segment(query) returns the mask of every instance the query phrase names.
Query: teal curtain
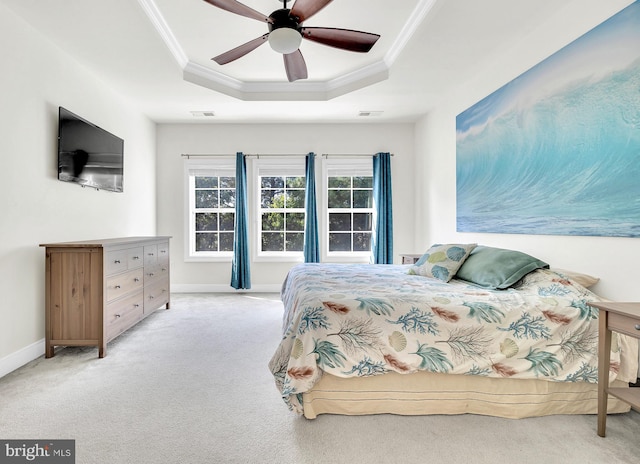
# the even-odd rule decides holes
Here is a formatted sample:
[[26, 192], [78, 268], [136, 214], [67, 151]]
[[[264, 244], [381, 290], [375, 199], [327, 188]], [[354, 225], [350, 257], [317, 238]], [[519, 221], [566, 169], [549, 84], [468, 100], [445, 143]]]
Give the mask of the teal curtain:
[[390, 153], [378, 153], [373, 158], [373, 190], [374, 212], [372, 236], [372, 262], [376, 264], [393, 264], [393, 225], [392, 202], [392, 193]]
[[250, 259], [248, 233], [248, 220], [247, 187], [246, 164], [244, 153], [238, 152], [236, 155], [236, 196], [233, 257], [232, 264], [231, 286], [236, 289], [251, 289], [250, 266]]
[[305, 262], [316, 263], [320, 261], [318, 228], [315, 171], [315, 153], [310, 153], [306, 156], [305, 167], [306, 184], [305, 193], [305, 214], [304, 241], [304, 258]]

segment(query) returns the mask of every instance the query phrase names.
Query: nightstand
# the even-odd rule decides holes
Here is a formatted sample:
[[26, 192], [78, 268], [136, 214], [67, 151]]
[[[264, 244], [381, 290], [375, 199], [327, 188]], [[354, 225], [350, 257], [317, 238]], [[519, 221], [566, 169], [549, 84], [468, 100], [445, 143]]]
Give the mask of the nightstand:
[[598, 421], [597, 432], [599, 436], [604, 437], [606, 426], [608, 394], [623, 400], [635, 408], [640, 408], [640, 389], [634, 388], [609, 388], [609, 376], [611, 341], [611, 330], [640, 339], [640, 302], [626, 302], [622, 303], [610, 302], [595, 302], [587, 304], [600, 310], [599, 319], [598, 370]]
[[417, 262], [422, 256], [424, 254], [400, 254], [402, 264], [413, 264]]

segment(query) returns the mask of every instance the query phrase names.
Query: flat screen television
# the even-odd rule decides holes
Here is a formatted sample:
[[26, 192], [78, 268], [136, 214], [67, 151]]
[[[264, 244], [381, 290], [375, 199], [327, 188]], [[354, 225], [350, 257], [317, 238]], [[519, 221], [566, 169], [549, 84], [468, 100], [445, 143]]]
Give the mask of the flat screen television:
[[58, 180], [76, 183], [80, 185], [97, 189], [123, 193], [123, 156], [124, 140], [106, 131], [62, 107], [59, 107], [58, 146]]

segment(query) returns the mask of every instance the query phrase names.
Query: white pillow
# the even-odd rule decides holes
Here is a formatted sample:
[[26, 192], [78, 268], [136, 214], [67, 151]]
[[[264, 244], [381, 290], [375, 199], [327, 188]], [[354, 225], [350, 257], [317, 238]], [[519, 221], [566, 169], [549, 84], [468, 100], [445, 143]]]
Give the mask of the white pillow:
[[552, 268], [551, 270], [568, 278], [578, 283], [584, 287], [588, 288], [596, 284], [600, 279], [599, 277], [595, 277], [590, 275], [573, 271], [555, 268]]

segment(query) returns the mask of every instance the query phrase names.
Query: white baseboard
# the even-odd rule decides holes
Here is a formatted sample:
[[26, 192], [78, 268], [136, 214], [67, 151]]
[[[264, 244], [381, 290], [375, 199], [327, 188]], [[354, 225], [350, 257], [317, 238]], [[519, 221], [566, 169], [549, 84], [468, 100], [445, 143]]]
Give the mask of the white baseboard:
[[45, 353], [45, 340], [44, 338], [17, 351], [1, 359], [0, 360], [0, 378], [4, 376], [35, 359], [41, 356]]
[[281, 285], [277, 284], [271, 284], [254, 286], [250, 289], [246, 290], [245, 289], [237, 290], [229, 285], [213, 284], [171, 284], [171, 293], [279, 293], [281, 289]]

